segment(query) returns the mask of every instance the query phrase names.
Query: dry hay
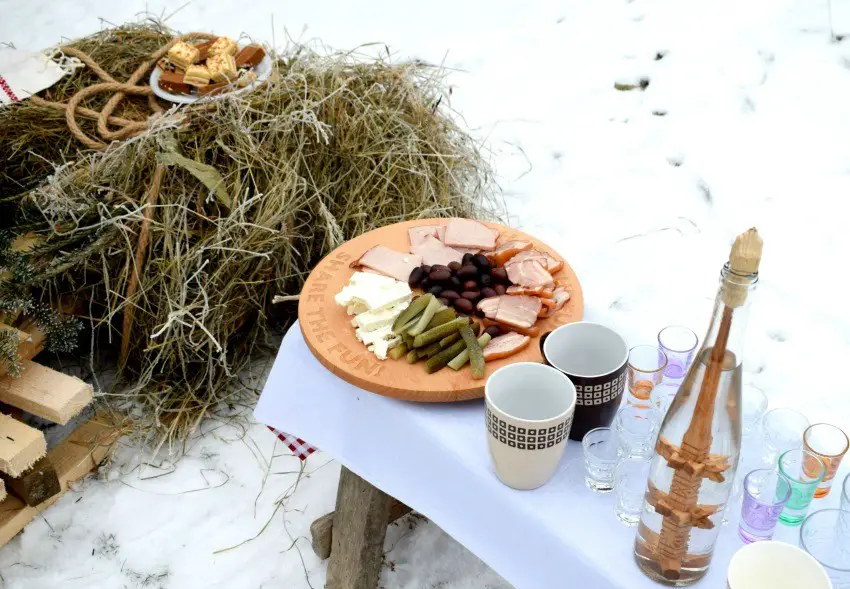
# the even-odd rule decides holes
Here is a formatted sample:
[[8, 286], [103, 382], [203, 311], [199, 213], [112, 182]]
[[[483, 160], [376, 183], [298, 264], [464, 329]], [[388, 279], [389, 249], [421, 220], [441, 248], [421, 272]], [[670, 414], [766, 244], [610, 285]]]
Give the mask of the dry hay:
[[[300, 46], [276, 56], [277, 73], [259, 91], [215, 102], [212, 106], [172, 108], [150, 131], [100, 152], [81, 151], [56, 121], [63, 115], [25, 102], [0, 119], [1, 154], [10, 156], [3, 185], [7, 206], [14, 206], [17, 231], [37, 230], [46, 241], [26, 257], [31, 270], [18, 280], [55, 300], [70, 293], [79, 298], [95, 327], [93, 348], [115, 347], [121, 339], [121, 316], [129, 306], [135, 307], [128, 362], [121, 372], [127, 387], [113, 398], [142, 402], [149, 422], [173, 440], [183, 436], [221, 402], [233, 402], [236, 379], [273, 314], [272, 295], [296, 295], [312, 266], [335, 246], [365, 231], [401, 220], [437, 216], [491, 217], [490, 173], [474, 142], [439, 101], [446, 95], [443, 70], [420, 63], [367, 59], [351, 53], [320, 54]], [[114, 28], [75, 43], [121, 80], [135, 65], [174, 34], [157, 24]], [[136, 295], [126, 299], [147, 192], [158, 163], [167, 164], [151, 225], [149, 248]], [[51, 90], [51, 99], [62, 100], [93, 79], [84, 71]], [[30, 190], [34, 177], [42, 182]]]

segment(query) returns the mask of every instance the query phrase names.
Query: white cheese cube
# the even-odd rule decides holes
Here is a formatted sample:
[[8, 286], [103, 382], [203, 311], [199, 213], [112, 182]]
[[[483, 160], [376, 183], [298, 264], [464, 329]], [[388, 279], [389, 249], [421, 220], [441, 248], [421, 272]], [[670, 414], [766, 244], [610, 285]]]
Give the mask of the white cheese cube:
[[409, 302], [412, 298], [412, 292], [407, 284], [385, 276], [361, 272], [356, 272], [351, 278], [348, 284], [334, 297], [337, 305], [346, 306], [348, 314], [357, 314], [367, 311], [374, 311], [394, 306], [404, 302]]
[[373, 331], [387, 326], [391, 327], [395, 320], [402, 311], [407, 308], [410, 302], [406, 301], [388, 308], [360, 313], [352, 320], [352, 325], [365, 331]]
[[362, 329], [356, 329], [355, 334], [357, 339], [365, 344], [368, 350], [374, 353], [379, 359], [384, 360], [387, 358], [387, 352], [401, 341], [401, 338], [392, 332], [390, 325], [382, 328], [371, 331], [365, 331]]

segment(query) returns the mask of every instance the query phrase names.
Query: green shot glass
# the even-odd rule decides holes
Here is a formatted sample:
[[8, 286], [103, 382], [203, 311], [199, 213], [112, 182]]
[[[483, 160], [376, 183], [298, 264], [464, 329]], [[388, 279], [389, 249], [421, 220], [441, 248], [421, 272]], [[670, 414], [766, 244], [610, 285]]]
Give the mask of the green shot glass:
[[794, 449], [782, 453], [778, 460], [779, 471], [791, 484], [791, 496], [779, 517], [779, 521], [784, 525], [793, 526], [800, 525], [805, 518], [807, 511], [817, 489], [826, 474], [826, 466], [820, 457], [813, 453], [806, 450]]

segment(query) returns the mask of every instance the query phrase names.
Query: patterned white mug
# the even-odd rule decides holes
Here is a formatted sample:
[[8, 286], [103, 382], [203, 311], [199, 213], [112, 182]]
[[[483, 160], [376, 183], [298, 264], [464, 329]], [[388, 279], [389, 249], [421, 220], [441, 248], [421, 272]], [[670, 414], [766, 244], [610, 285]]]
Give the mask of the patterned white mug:
[[561, 372], [544, 364], [526, 362], [510, 364], [497, 370], [489, 377], [485, 386], [487, 439], [496, 474], [503, 483], [515, 489], [528, 490], [540, 487], [552, 477], [564, 452], [572, 423], [576, 402], [576, 389], [568, 377]]

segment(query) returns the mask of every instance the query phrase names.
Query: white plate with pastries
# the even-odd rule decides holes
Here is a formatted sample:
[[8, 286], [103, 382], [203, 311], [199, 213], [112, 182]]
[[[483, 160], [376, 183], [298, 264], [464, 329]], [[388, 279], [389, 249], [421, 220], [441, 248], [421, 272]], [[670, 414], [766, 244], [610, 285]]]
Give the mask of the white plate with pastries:
[[[159, 66], [155, 66], [149, 78], [149, 83], [155, 95], [170, 102], [181, 104], [190, 104], [203, 100], [208, 102], [230, 96], [242, 94], [250, 91], [258, 86], [270, 76], [272, 69], [272, 61], [267, 51], [261, 61], [250, 70], [257, 76], [249, 83], [239, 87], [235, 81], [231, 90], [208, 95], [197, 93], [197, 89], [191, 94], [171, 92], [160, 87], [160, 79], [164, 72]], [[238, 47], [240, 51], [249, 45], [240, 44]]]

